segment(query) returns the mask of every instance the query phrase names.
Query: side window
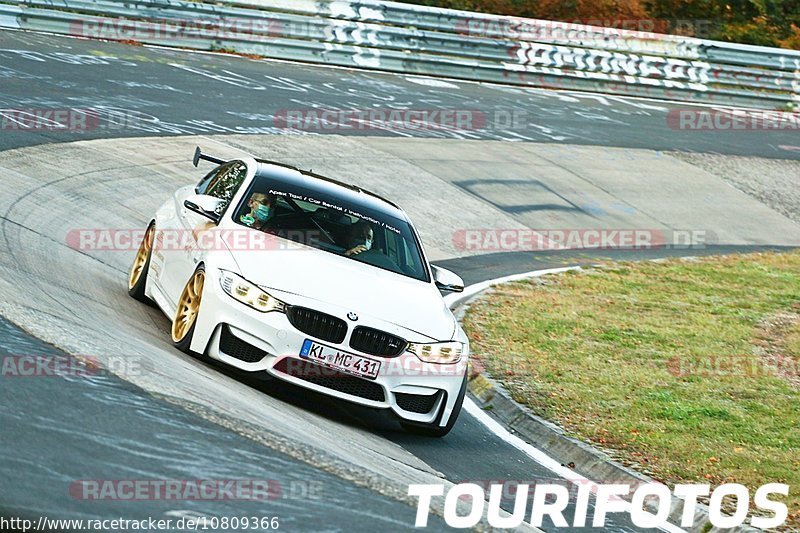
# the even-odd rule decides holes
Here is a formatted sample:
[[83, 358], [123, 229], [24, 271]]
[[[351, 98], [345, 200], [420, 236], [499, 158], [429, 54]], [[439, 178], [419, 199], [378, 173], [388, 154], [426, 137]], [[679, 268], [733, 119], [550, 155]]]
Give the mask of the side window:
[[220, 208], [220, 212], [224, 212], [227, 208], [234, 196], [245, 179], [247, 174], [247, 167], [243, 162], [236, 161], [220, 168], [218, 173], [212, 177], [207, 187], [205, 194], [224, 200], [224, 205]]
[[219, 173], [223, 172], [231, 166], [230, 162], [217, 167], [204, 177], [198, 184], [195, 188], [195, 192], [198, 194], [208, 194], [207, 191], [210, 184]]

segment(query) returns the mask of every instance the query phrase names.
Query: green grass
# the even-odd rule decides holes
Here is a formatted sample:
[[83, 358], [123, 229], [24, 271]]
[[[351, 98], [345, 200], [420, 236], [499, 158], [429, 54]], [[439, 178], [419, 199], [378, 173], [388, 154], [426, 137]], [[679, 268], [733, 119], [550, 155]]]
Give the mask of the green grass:
[[[800, 523], [800, 394], [797, 386], [770, 371], [761, 357], [756, 340], [764, 337], [763, 321], [776, 313], [800, 313], [800, 253], [742, 255], [698, 260], [608, 264], [595, 269], [524, 282], [505, 285], [470, 308], [464, 321], [474, 352], [489, 372], [507, 387], [515, 398], [541, 416], [557, 422], [572, 434], [613, 451], [614, 456], [667, 483], [703, 481], [715, 484], [735, 481], [754, 489], [770, 481], [790, 484], [789, 509], [793, 525]], [[770, 339], [782, 347], [788, 357], [800, 358], [800, 325], [796, 325], [781, 339]]]
[[786, 339], [786, 347], [787, 353], [795, 358], [795, 360], [800, 360], [800, 322], [791, 329]]

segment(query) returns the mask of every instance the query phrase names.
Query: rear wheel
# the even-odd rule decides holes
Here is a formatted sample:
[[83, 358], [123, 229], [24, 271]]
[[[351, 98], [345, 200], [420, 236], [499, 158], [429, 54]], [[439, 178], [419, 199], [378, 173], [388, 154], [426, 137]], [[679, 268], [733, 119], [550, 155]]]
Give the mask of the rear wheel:
[[128, 294], [135, 299], [144, 303], [152, 304], [152, 300], [146, 296], [145, 289], [151, 258], [155, 233], [154, 224], [151, 223], [147, 229], [138, 250], [130, 270], [128, 287], [129, 285]]
[[401, 425], [406, 432], [417, 435], [436, 438], [440, 438], [445, 436], [453, 429], [461, 411], [467, 388], [467, 375], [465, 374], [454, 406], [449, 419], [445, 426], [441, 426], [436, 423], [428, 425], [418, 425], [406, 422], [401, 422]]
[[176, 314], [172, 322], [171, 335], [174, 346], [184, 352], [190, 353], [190, 348], [200, 307], [205, 278], [205, 269], [201, 264], [189, 280], [183, 290], [178, 302]]

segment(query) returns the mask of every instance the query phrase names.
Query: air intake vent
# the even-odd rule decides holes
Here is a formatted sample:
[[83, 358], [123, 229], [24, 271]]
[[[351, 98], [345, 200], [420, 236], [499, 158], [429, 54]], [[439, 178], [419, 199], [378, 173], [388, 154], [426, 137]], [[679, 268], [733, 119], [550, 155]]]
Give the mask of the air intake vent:
[[220, 342], [220, 351], [226, 355], [248, 363], [255, 363], [260, 361], [269, 354], [268, 353], [242, 340], [234, 335], [230, 330], [229, 326], [226, 324], [222, 326]]
[[411, 412], [422, 414], [427, 414], [433, 409], [441, 393], [441, 392], [435, 394], [426, 396], [420, 395], [400, 393], [395, 393], [396, 404], [402, 409]]

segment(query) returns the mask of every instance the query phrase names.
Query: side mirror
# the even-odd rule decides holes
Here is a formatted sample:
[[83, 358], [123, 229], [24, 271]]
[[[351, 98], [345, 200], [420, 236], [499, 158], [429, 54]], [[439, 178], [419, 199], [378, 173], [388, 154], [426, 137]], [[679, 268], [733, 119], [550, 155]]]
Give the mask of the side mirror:
[[464, 291], [464, 282], [458, 275], [450, 271], [431, 264], [435, 283], [438, 289], [442, 291], [459, 293]]
[[184, 202], [184, 207], [217, 223], [221, 220], [222, 215], [221, 211], [225, 201], [215, 197], [207, 195], [193, 194], [188, 197]]

